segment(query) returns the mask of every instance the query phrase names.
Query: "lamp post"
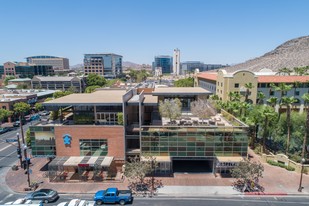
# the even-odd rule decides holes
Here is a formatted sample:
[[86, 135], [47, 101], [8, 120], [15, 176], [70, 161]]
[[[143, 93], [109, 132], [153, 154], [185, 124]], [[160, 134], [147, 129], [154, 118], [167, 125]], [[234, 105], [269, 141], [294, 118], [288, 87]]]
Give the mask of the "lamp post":
[[17, 156], [20, 160], [20, 167], [22, 167], [22, 159], [21, 150], [21, 146], [19, 137], [19, 133], [16, 133], [18, 145], [17, 152]]
[[302, 158], [301, 163], [302, 164], [301, 167], [301, 172], [300, 181], [299, 185], [298, 192], [302, 192], [303, 187], [302, 186], [302, 180], [304, 167], [305, 160], [306, 162], [305, 158]]

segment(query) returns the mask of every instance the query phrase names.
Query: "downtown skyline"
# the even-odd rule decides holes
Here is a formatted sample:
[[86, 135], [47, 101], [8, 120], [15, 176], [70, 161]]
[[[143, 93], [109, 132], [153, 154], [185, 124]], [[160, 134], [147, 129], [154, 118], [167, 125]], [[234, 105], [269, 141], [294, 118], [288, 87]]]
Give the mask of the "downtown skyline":
[[83, 63], [83, 55], [87, 53], [115, 53], [123, 56], [123, 61], [128, 61], [140, 64], [151, 64], [155, 55], [173, 55], [174, 48], [179, 48], [181, 52], [181, 61], [201, 61], [205, 63], [230, 64], [236, 64], [263, 55], [288, 40], [309, 34], [307, 23], [309, 16], [306, 10], [309, 5], [307, 1], [248, 1], [241, 0], [233, 1], [204, 1], [200, 0], [186, 1], [149, 1], [145, 2], [140, 0], [132, 1], [92, 1], [88, 2], [80, 1], [33, 1], [22, 2], [14, 1], [1, 1], [0, 6], [1, 27], [2, 31], [0, 41], [1, 48], [0, 53], [0, 64], [9, 61], [25, 61], [25, 57], [35, 55], [52, 55], [70, 58], [70, 65]]

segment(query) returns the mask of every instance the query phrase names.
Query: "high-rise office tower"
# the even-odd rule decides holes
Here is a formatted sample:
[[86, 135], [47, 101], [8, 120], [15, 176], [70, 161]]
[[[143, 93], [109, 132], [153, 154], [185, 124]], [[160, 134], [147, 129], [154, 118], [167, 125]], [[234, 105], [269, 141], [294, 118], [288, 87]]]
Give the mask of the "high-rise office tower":
[[169, 74], [173, 72], [172, 69], [172, 57], [167, 55], [158, 55], [160, 56], [155, 56], [154, 61], [152, 65], [153, 72], [160, 71], [160, 74]]
[[105, 77], [106, 78], [115, 78], [120, 75], [122, 74], [122, 56], [120, 55], [109, 53], [105, 53], [101, 54], [85, 54], [84, 57], [84, 69], [85, 75], [87, 75], [91, 73], [94, 73]]
[[173, 58], [173, 72], [175, 75], [179, 75], [180, 73], [180, 51], [177, 47], [177, 49], [174, 49]]

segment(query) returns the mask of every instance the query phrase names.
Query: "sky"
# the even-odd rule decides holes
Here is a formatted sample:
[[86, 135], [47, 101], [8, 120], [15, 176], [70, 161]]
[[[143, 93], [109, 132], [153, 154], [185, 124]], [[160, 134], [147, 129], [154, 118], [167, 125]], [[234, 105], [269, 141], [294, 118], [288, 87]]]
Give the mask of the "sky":
[[179, 48], [181, 53], [181, 61], [200, 61], [210, 64], [236, 64], [260, 56], [288, 40], [302, 36], [309, 35], [309, 1], [305, 0], [43, 0], [0, 0], [0, 64], [9, 61], [26, 61], [25, 57], [36, 55], [51, 55], [69, 58], [71, 65], [83, 63], [83, 54], [90, 53], [115, 53], [123, 56], [123, 61], [128, 61], [140, 64], [151, 64], [155, 55], [173, 55], [174, 48]]

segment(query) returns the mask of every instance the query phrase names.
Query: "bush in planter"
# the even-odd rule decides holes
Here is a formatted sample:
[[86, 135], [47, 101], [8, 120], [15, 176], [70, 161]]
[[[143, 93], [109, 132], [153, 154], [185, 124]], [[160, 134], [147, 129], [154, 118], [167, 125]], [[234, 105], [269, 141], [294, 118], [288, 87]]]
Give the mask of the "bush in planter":
[[295, 171], [295, 168], [291, 167], [292, 166], [288, 166], [285, 168], [289, 171]]
[[278, 166], [282, 168], [286, 168], [285, 164], [281, 163], [278, 163]]
[[271, 160], [267, 160], [267, 163], [274, 166], [279, 166], [279, 163], [275, 161]]

